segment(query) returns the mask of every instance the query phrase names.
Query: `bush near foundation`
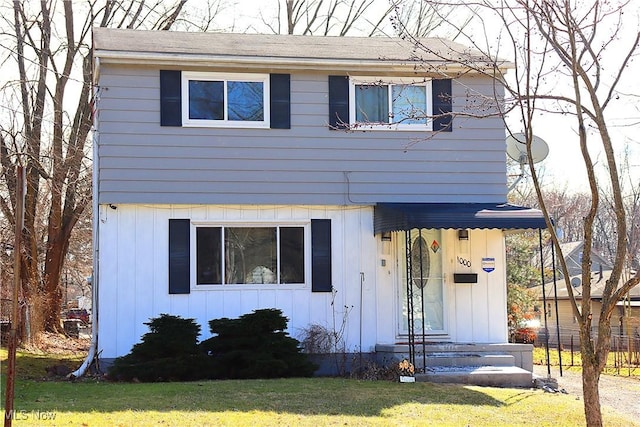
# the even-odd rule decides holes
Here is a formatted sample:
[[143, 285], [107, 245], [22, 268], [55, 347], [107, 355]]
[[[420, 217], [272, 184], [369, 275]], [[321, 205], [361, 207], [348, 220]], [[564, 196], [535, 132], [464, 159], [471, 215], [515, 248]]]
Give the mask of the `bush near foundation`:
[[312, 376], [318, 366], [309, 361], [306, 355], [301, 352], [300, 343], [285, 332], [288, 320], [279, 309], [262, 309], [241, 316], [237, 319], [222, 318], [209, 321], [210, 330], [215, 336], [202, 342], [199, 347], [211, 357], [211, 377], [222, 379], [300, 377]]
[[205, 354], [201, 353], [198, 346], [198, 338], [201, 329], [194, 319], [185, 319], [175, 315], [162, 314], [144, 324], [149, 326], [150, 332], [143, 335], [141, 342], [134, 345], [130, 353], [115, 360], [113, 365], [108, 372], [109, 379], [129, 381], [136, 380], [145, 382], [197, 380], [207, 376], [208, 359]]
[[311, 377], [317, 368], [301, 351], [299, 342], [286, 333], [287, 320], [278, 309], [263, 309], [241, 316], [237, 319], [222, 318], [209, 321], [211, 331], [215, 336], [198, 344], [200, 327], [194, 320], [166, 314], [162, 314], [146, 323], [150, 331], [142, 336], [141, 342], [134, 345], [129, 354], [117, 358], [108, 372], [108, 377], [113, 380], [150, 382], [167, 381], [185, 381], [205, 379], [248, 378]]

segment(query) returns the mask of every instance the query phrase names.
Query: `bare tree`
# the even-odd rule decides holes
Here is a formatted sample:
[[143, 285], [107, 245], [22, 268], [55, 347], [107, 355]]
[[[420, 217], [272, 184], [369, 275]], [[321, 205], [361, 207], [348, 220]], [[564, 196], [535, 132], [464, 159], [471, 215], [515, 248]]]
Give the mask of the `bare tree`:
[[[436, 34], [441, 37], [445, 37], [451, 40], [456, 40], [460, 35], [460, 30], [466, 27], [471, 21], [473, 14], [464, 12], [455, 4], [437, 3], [421, 0], [417, 1], [411, 0], [390, 0], [393, 7], [393, 21], [397, 20], [401, 23], [402, 31], [407, 32], [418, 38], [432, 36]], [[443, 27], [443, 22], [452, 21], [455, 19], [458, 24], [454, 27]], [[473, 11], [476, 8], [471, 5]]]
[[[626, 214], [627, 224], [627, 271], [640, 269], [640, 179], [633, 173], [632, 154], [627, 146], [619, 159], [620, 171], [620, 179], [624, 209]], [[609, 188], [605, 187], [601, 195], [602, 204], [597, 218], [594, 238], [601, 248], [602, 254], [610, 260], [615, 259], [616, 252], [612, 242], [611, 236], [616, 234], [615, 218], [615, 201]]]
[[[558, 183], [546, 181], [537, 170], [538, 178], [542, 191], [544, 201], [554, 221], [555, 228], [560, 230], [558, 237], [562, 242], [570, 242], [581, 241], [583, 234], [583, 219], [589, 210], [591, 202], [590, 194], [560, 186]], [[627, 228], [627, 271], [637, 270], [640, 266], [640, 182], [632, 164], [633, 153], [628, 144], [619, 157], [621, 190], [624, 208], [626, 212]], [[600, 190], [600, 203], [594, 223], [593, 249], [612, 264], [616, 254], [615, 241], [611, 238], [616, 232], [616, 218], [614, 210], [614, 201], [610, 188], [605, 185]], [[534, 186], [526, 180], [522, 180], [509, 195], [509, 200], [513, 203], [535, 207], [539, 206]], [[606, 173], [606, 169], [602, 168], [602, 173]]]
[[[583, 230], [583, 219], [589, 210], [590, 202], [590, 195], [582, 192], [573, 192], [566, 188], [554, 188], [552, 187], [541, 190], [546, 206], [553, 220], [556, 230], [558, 230], [558, 237], [561, 242], [574, 242], [582, 240]], [[539, 205], [534, 187], [532, 197], [521, 204], [538, 207]], [[595, 250], [601, 251], [603, 247], [601, 243], [593, 245]]]
[[[627, 219], [616, 151], [615, 134], [609, 126], [609, 121], [620, 98], [629, 98], [618, 87], [628, 71], [631, 59], [637, 54], [640, 35], [637, 21], [630, 20], [624, 25], [632, 25], [633, 30], [626, 38], [622, 33], [622, 24], [627, 16], [637, 13], [631, 2], [614, 3], [595, 0], [575, 1], [566, 0], [538, 1], [527, 0], [491, 1], [479, 0], [469, 10], [477, 16], [482, 25], [462, 28], [448, 21], [486, 60], [482, 67], [468, 62], [463, 64], [475, 72], [491, 77], [496, 83], [496, 97], [505, 108], [503, 112], [515, 116], [527, 137], [528, 163], [540, 208], [544, 214], [564, 277], [569, 277], [558, 237], [550, 220], [551, 213], [547, 204], [530, 154], [534, 131], [540, 124], [540, 113], [562, 114], [575, 130], [575, 134], [566, 137], [564, 141], [573, 141], [579, 146], [586, 172], [585, 183], [588, 188], [589, 203], [582, 222], [581, 238], [584, 242], [584, 251], [581, 265], [583, 290], [580, 302], [575, 299], [571, 285], [565, 282], [579, 326], [585, 418], [588, 426], [602, 426], [598, 383], [610, 349], [611, 317], [617, 303], [626, 293], [640, 282], [640, 271], [625, 277], [627, 261]], [[602, 295], [602, 306], [596, 328], [597, 334], [592, 337], [592, 308], [590, 278], [591, 256], [598, 212], [602, 205], [601, 195], [606, 188], [609, 194], [613, 228], [611, 236], [612, 271]], [[499, 46], [507, 46], [514, 61], [515, 73], [510, 76], [502, 73]], [[593, 146], [602, 151], [606, 167], [606, 174], [597, 174]], [[410, 37], [400, 24], [401, 33], [415, 44], [416, 49], [428, 50], [418, 39]], [[469, 2], [446, 2], [464, 9]], [[615, 58], [610, 54], [616, 51], [623, 53]], [[522, 129], [508, 129], [514, 134]], [[436, 6], [444, 2], [429, 1]], [[430, 54], [443, 55], [431, 50]], [[492, 63], [497, 66], [487, 68]]]
[[261, 11], [259, 18], [259, 28], [251, 28], [260, 32], [262, 27], [274, 34], [323, 35], [343, 36], [356, 33], [367, 36], [375, 34], [384, 34], [385, 26], [393, 9], [387, 0], [279, 0], [276, 7], [267, 12]]
[[276, 34], [322, 35], [342, 36], [356, 34], [364, 36], [370, 36], [376, 34], [384, 34], [388, 27], [388, 19], [393, 9], [387, 0], [278, 0], [276, 7], [267, 11], [261, 10], [258, 17], [258, 24], [250, 24], [250, 30], [260, 32], [264, 31]]
[[[387, 36], [395, 34], [391, 18], [394, 14], [399, 14], [408, 31], [419, 38], [437, 33], [448, 38], [456, 38], [456, 33], [443, 33], [440, 25], [445, 17], [452, 17], [455, 13], [461, 21], [468, 20], [471, 15], [463, 14], [453, 6], [439, 5], [437, 11], [433, 9], [433, 5], [426, 1], [404, 0], [278, 0], [275, 8], [261, 9], [256, 23], [249, 24], [248, 31], [269, 32], [275, 34], [286, 34], [336, 36]], [[244, 16], [250, 20], [255, 16]]]
[[[234, 6], [238, 0], [200, 0], [185, 5], [176, 19], [171, 29], [177, 31], [200, 31], [204, 32], [211, 31], [223, 31], [234, 32], [240, 26], [238, 22], [240, 17], [234, 15], [232, 11]], [[254, 2], [251, 6], [256, 6]], [[244, 28], [239, 31], [242, 32]]]
[[17, 76], [3, 85], [2, 92], [5, 108], [0, 124], [0, 160], [2, 181], [6, 186], [0, 193], [0, 208], [9, 224], [15, 224], [15, 166], [20, 164], [26, 167], [27, 190], [25, 208], [25, 226], [22, 233], [24, 251], [21, 255], [24, 274], [21, 278], [23, 298], [32, 306], [31, 330], [58, 330], [62, 298], [60, 279], [73, 230], [91, 200], [90, 132], [93, 118], [91, 27], [96, 26], [169, 30], [178, 18], [185, 1], [148, 3], [144, 0], [118, 1], [90, 1], [83, 3], [44, 0], [38, 3], [17, 1], [2, 6], [2, 42], [7, 53], [2, 60], [7, 74]]

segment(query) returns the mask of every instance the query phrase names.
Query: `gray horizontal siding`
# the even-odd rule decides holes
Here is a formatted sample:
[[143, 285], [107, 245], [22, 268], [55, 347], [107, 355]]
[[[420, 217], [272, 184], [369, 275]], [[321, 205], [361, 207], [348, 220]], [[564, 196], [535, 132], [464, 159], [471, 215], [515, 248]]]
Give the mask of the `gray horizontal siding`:
[[[274, 204], [318, 205], [318, 194], [307, 189], [300, 193], [294, 192], [288, 193], [288, 199], [282, 199], [279, 193], [259, 193], [251, 194], [251, 202], [247, 202], [248, 196], [243, 193], [222, 193], [216, 192], [216, 204], [248, 204], [257, 205], [264, 204], [268, 205]], [[167, 197], [165, 190], [156, 192], [103, 192], [104, 200], [114, 200], [110, 202], [101, 202], [113, 204], [123, 203], [128, 204], [152, 204], [163, 203], [158, 201]], [[444, 192], [443, 194], [431, 193], [420, 196], [419, 203], [458, 203], [462, 200], [472, 203], [482, 203], [486, 198], [479, 200], [476, 193], [456, 192]], [[214, 189], [202, 186], [199, 191], [171, 193], [172, 204], [194, 204], [193, 200], [202, 200], [196, 204], [210, 204], [211, 193]], [[372, 196], [344, 192], [340, 194], [333, 194], [331, 198], [335, 204], [358, 204], [367, 205], [372, 204], [369, 200]], [[408, 200], [415, 200], [415, 196], [395, 192], [394, 188], [389, 192], [377, 192], [375, 197], [390, 203], [404, 203]]]
[[[499, 118], [455, 118], [453, 132], [437, 134], [412, 132], [373, 131], [333, 131], [328, 129], [327, 75], [317, 74], [291, 74], [291, 129], [214, 129], [198, 127], [160, 127], [159, 122], [159, 73], [157, 69], [108, 66], [101, 68], [98, 109], [99, 203], [163, 203], [336, 204], [390, 202], [498, 202], [506, 200], [506, 176], [504, 130]], [[454, 109], [459, 110], [471, 91], [489, 94], [494, 91], [490, 84], [467, 76], [461, 84], [454, 83]]]
[[[106, 176], [102, 178], [107, 180], [107, 172], [128, 179], [128, 174], [142, 171], [149, 180], [163, 178], [166, 171], [175, 170], [186, 174], [195, 171], [206, 171], [211, 170], [211, 159], [193, 158], [101, 158], [100, 163], [102, 172]], [[376, 163], [376, 173], [389, 172], [401, 177], [406, 174], [418, 172], [442, 172], [452, 177], [459, 176], [489, 174], [504, 174], [504, 164], [499, 162], [483, 163], [472, 161], [463, 162], [457, 161], [459, 169], [464, 169], [464, 173], [451, 173], [451, 162], [425, 161], [412, 160], [403, 162], [402, 173], [398, 173], [398, 163], [393, 161], [380, 161]], [[371, 162], [367, 160], [362, 160], [327, 163], [327, 159], [306, 159], [296, 161], [296, 170], [292, 171], [289, 162], [283, 160], [270, 162], [269, 171], [281, 171], [293, 173], [300, 172], [310, 174], [315, 171], [332, 170], [342, 172], [356, 172], [371, 171]], [[218, 165], [214, 170], [225, 171], [232, 166], [233, 170], [253, 172], [256, 177], [265, 172], [264, 159], [245, 159], [240, 162], [228, 162]], [[460, 179], [468, 182], [473, 180], [474, 176], [469, 176]], [[151, 173], [155, 168], [161, 171]], [[346, 164], [343, 168], [341, 163]]]
[[[163, 146], [161, 153], [157, 145], [155, 152], [149, 152], [152, 147], [146, 146], [141, 147], [131, 146], [104, 146], [101, 155], [108, 157], [121, 156], [139, 158], [201, 158], [221, 160], [235, 160], [240, 162], [247, 158], [246, 151], [255, 150], [260, 150], [261, 154], [259, 159], [266, 161], [293, 161], [309, 159], [339, 161], [349, 164], [349, 159], [365, 160], [370, 162], [391, 161], [402, 162], [416, 156], [431, 156], [431, 160], [448, 162], [465, 161], [484, 162], [493, 160], [493, 153], [484, 151], [476, 151], [469, 147], [465, 150], [456, 150], [439, 148], [432, 150], [413, 150], [406, 152], [400, 148], [392, 149], [372, 146], [364, 149], [338, 148], [328, 146], [323, 148], [303, 146], [291, 147], [257, 147], [250, 144], [241, 144], [237, 146], [227, 146], [209, 147], [184, 145], [178, 146]], [[264, 169], [269, 169], [269, 165], [263, 165]]]
[[[331, 181], [318, 183], [294, 182], [290, 179], [270, 182], [257, 179], [253, 181], [200, 182], [196, 189], [191, 182], [179, 181], [133, 181], [129, 183], [130, 191], [141, 192], [197, 193], [205, 189], [223, 194], [251, 194], [255, 193], [277, 195], [281, 186], [285, 185], [290, 193], [301, 194], [312, 192], [327, 194], [340, 195], [344, 194], [347, 188], [355, 187], [347, 193], [351, 194], [355, 193], [374, 196], [378, 194], [412, 195], [420, 192], [424, 184], [416, 183], [398, 185], [397, 183], [385, 182], [357, 183], [353, 184], [343, 181]], [[483, 191], [484, 184], [466, 184], [457, 190], [455, 194], [476, 194]], [[119, 190], [120, 185], [113, 181], [104, 184], [103, 191], [115, 191]], [[452, 192], [446, 186], [436, 185], [432, 194], [448, 194]]]
[[[405, 173], [401, 175], [392, 171], [380, 172], [347, 172], [343, 173], [327, 171], [265, 171], [259, 175], [247, 173], [247, 170], [233, 170], [169, 169], [165, 170], [162, 179], [150, 179], [146, 170], [141, 169], [128, 171], [126, 175], [115, 169], [103, 172], [106, 190], [107, 183], [115, 188], [120, 184], [111, 184], [120, 181], [134, 181], [133, 186], [138, 182], [152, 182], [160, 181], [182, 183], [190, 183], [194, 181], [213, 184], [234, 183], [251, 183], [255, 182], [268, 183], [284, 183], [290, 181], [301, 183], [312, 183], [316, 182], [333, 184], [338, 183], [348, 183], [351, 179], [359, 183], [382, 184], [405, 184], [407, 179], [416, 183], [429, 182], [433, 184], [466, 184], [468, 179], [462, 174], [453, 175], [448, 173]], [[478, 173], [475, 177], [475, 182], [479, 184], [490, 184], [495, 178], [492, 174]]]

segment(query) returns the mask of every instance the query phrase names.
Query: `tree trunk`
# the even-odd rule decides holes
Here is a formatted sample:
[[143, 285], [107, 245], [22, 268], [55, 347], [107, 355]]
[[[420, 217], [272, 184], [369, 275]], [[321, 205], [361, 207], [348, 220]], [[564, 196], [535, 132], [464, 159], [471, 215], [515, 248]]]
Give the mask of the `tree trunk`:
[[600, 427], [603, 425], [599, 393], [599, 385], [600, 369], [597, 362], [590, 334], [590, 322], [586, 322], [581, 326], [580, 331], [582, 362], [582, 377], [583, 389], [584, 409], [586, 425], [590, 427]]
[[49, 243], [47, 250], [47, 262], [45, 265], [44, 288], [44, 298], [42, 310], [42, 318], [44, 330], [52, 332], [60, 332], [60, 313], [62, 306], [62, 293], [59, 282], [61, 275], [61, 268], [64, 262], [65, 252], [62, 243], [62, 239], [57, 239], [53, 244]]
[[[24, 217], [21, 289], [22, 299], [28, 306], [29, 335], [22, 338], [33, 336], [42, 330], [59, 331], [63, 297], [60, 282], [72, 230], [91, 199], [91, 175], [85, 154], [92, 122], [92, 57], [88, 30], [92, 25], [126, 27], [148, 26], [165, 30], [173, 26], [187, 0], [177, 0], [172, 2], [156, 2], [153, 6], [137, 1], [120, 2], [108, 1], [102, 6], [91, 4], [80, 7], [81, 13], [74, 11], [75, 2], [60, 2], [64, 10], [52, 6], [50, 2], [13, 2], [13, 20], [11, 29], [2, 29], [3, 34], [15, 35], [15, 58], [18, 69], [19, 106], [8, 108], [22, 117], [10, 119], [9, 123], [22, 123], [21, 128], [16, 128], [13, 137], [23, 143], [8, 147], [4, 138], [0, 138], [0, 158], [3, 168], [0, 174], [8, 184], [8, 194], [16, 194], [15, 177], [11, 176], [12, 162], [26, 164], [27, 178]], [[5, 215], [11, 210], [3, 192], [0, 196], [0, 207]], [[82, 81], [70, 77], [82, 60]], [[82, 84], [78, 98], [71, 99], [78, 91], [77, 82]], [[76, 25], [76, 16], [82, 19], [82, 25]], [[74, 82], [74, 87], [67, 89], [69, 81]]]

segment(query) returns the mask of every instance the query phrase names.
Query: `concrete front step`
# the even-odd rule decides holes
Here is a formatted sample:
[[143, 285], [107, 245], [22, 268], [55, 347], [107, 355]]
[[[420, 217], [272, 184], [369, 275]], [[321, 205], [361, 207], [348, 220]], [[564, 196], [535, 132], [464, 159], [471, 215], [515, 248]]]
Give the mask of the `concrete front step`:
[[453, 383], [484, 386], [505, 387], [523, 387], [528, 388], [533, 386], [533, 377], [532, 372], [513, 366], [468, 366], [466, 367], [437, 367], [427, 368], [427, 373], [415, 374], [416, 381], [421, 382], [448, 383]]
[[[489, 354], [475, 353], [453, 352], [444, 352], [440, 353], [427, 353], [425, 367], [439, 366], [463, 367], [466, 366], [515, 366], [515, 356], [508, 354]], [[421, 353], [416, 356], [416, 366], [423, 367], [423, 359]]]
[[[423, 364], [422, 356], [423, 352], [427, 354], [426, 366], [440, 366], [444, 365], [453, 366], [516, 366], [528, 371], [533, 371], [533, 346], [529, 344], [498, 343], [492, 344], [457, 343], [418, 343], [413, 347], [416, 368], [422, 368]], [[385, 365], [394, 360], [409, 359], [409, 345], [397, 343], [398, 344], [376, 344], [375, 350], [377, 362], [381, 365]]]

